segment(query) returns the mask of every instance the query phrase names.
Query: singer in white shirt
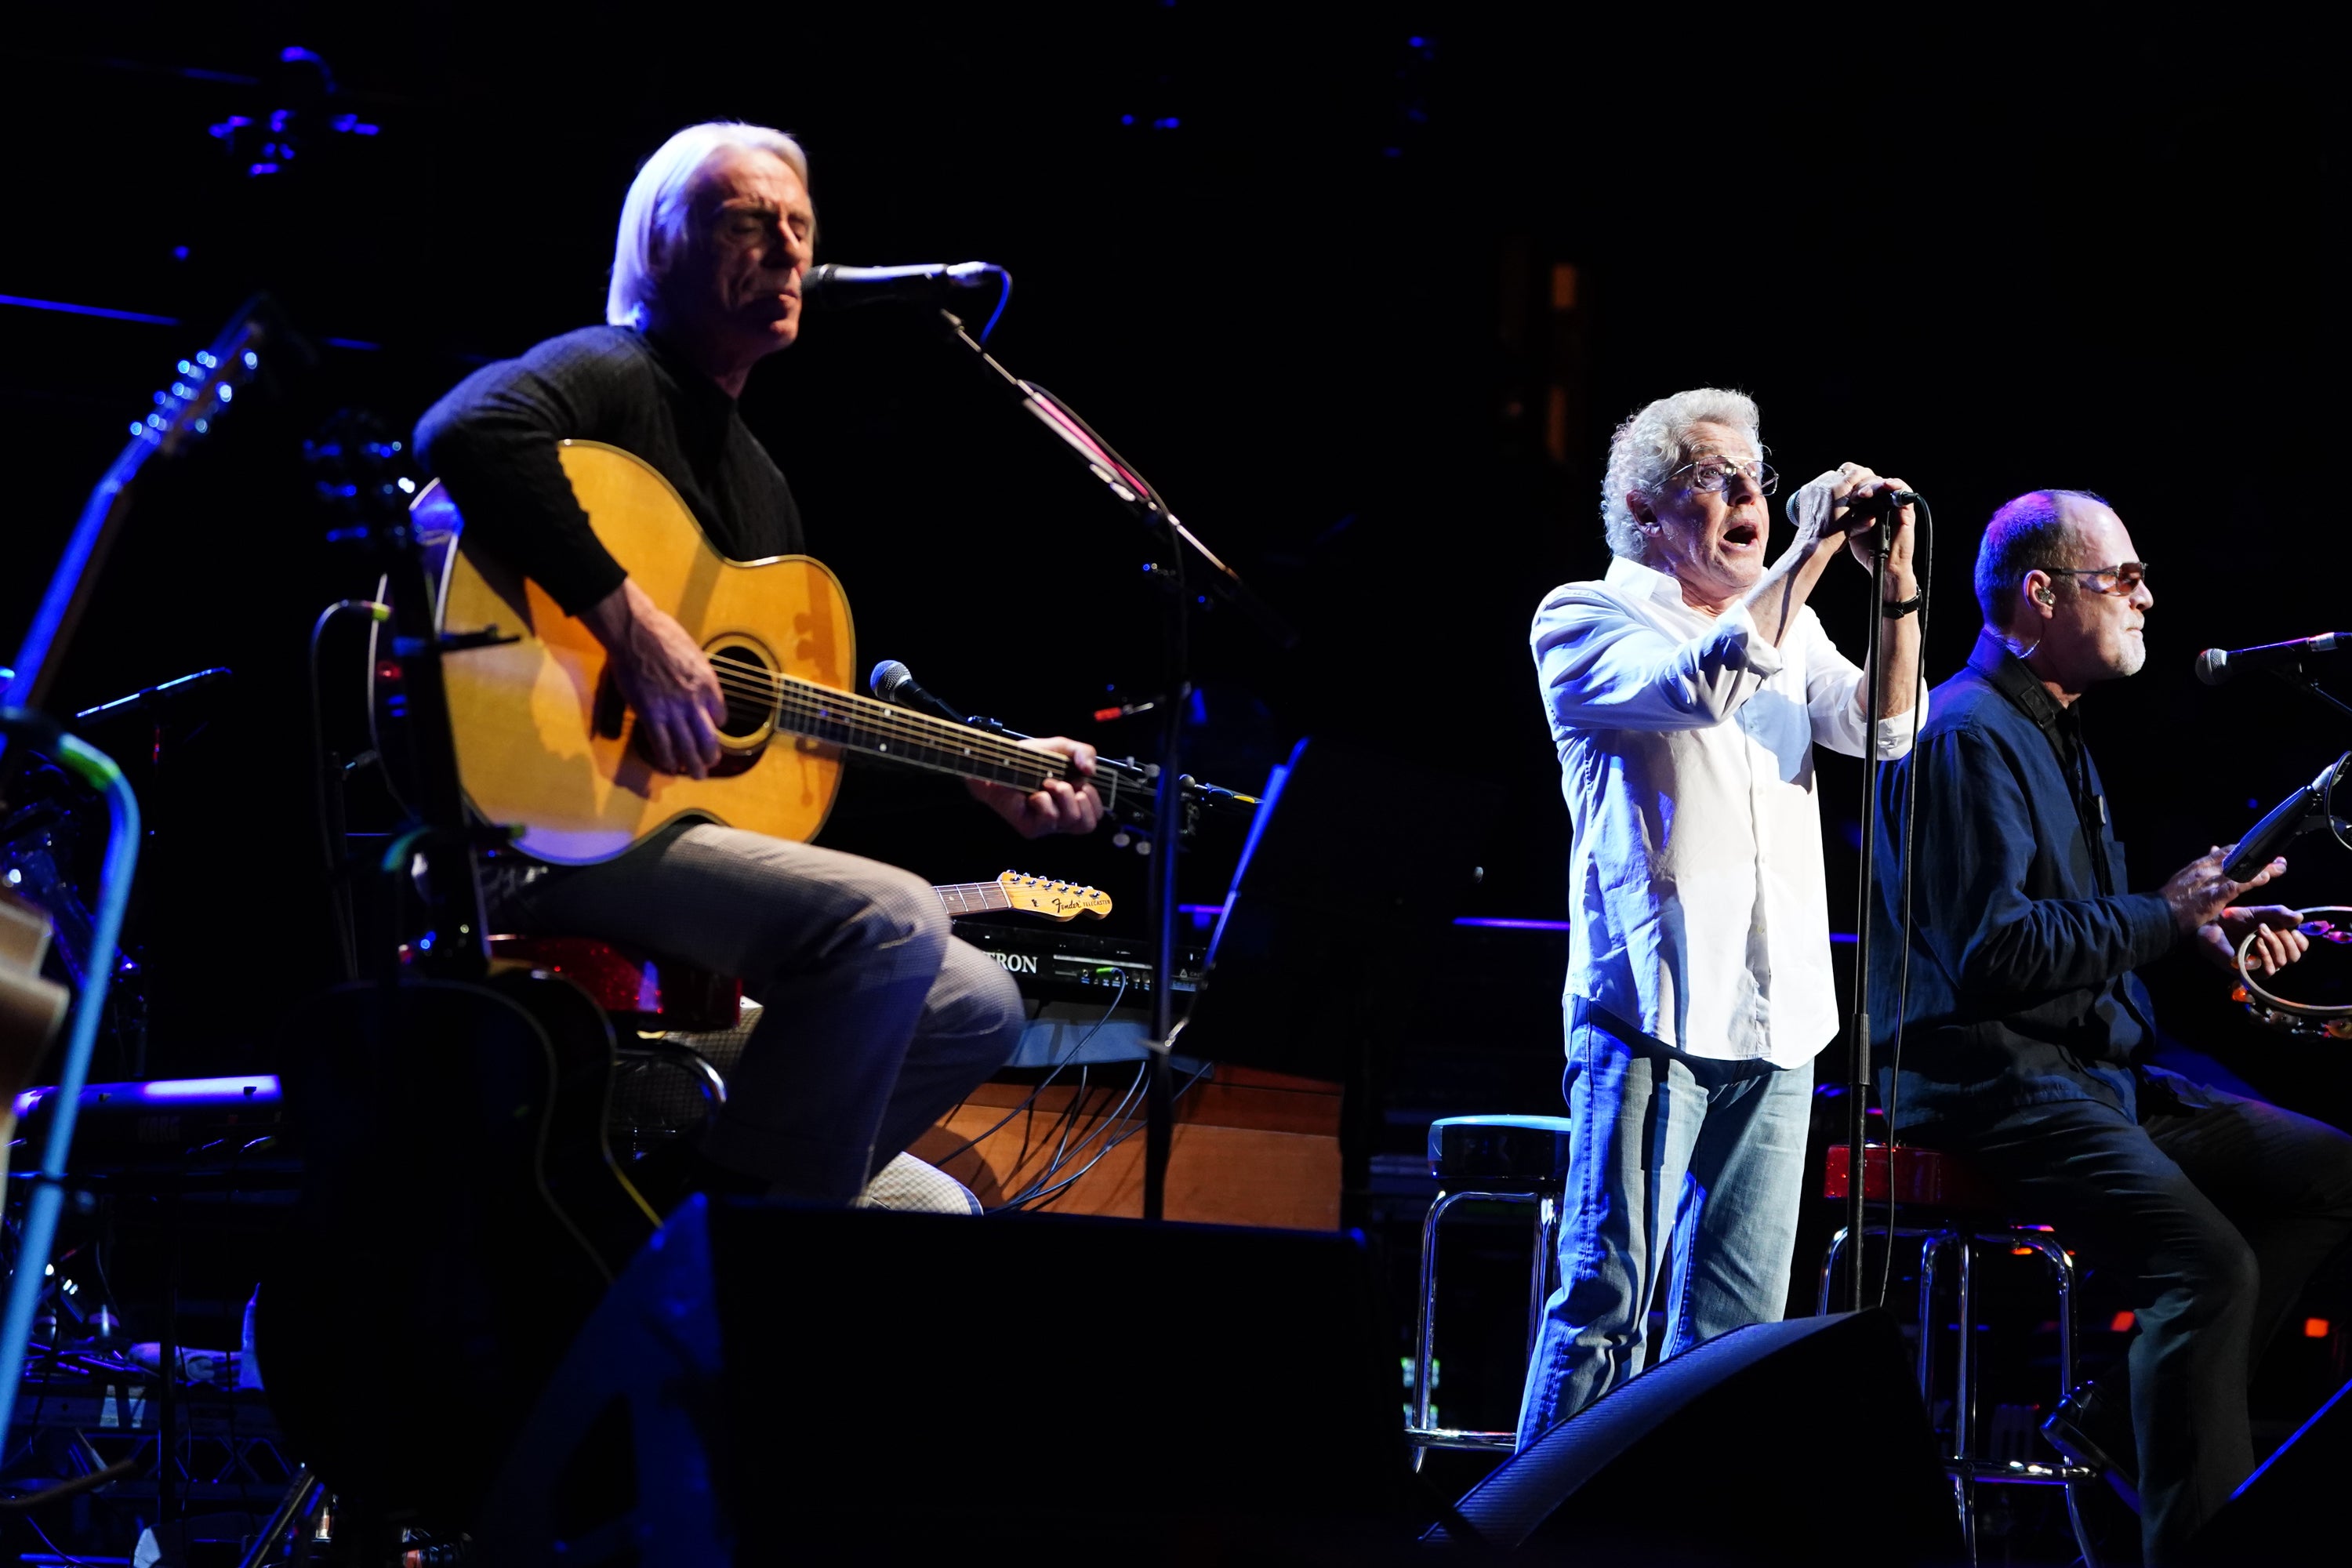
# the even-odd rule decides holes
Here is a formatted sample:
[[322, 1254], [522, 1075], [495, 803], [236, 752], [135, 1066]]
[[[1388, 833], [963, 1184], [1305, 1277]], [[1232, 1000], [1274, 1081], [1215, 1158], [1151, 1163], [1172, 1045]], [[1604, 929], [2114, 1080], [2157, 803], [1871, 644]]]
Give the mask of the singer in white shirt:
[[1794, 541], [1767, 567], [1772, 470], [1763, 460], [1755, 404], [1738, 392], [1699, 388], [1650, 404], [1614, 434], [1601, 509], [1615, 557], [1604, 578], [1555, 588], [1536, 615], [1531, 643], [1573, 824], [1570, 887], [1573, 935], [1566, 995], [1567, 1098], [1576, 1130], [1560, 1239], [1560, 1275], [1529, 1370], [1518, 1429], [1522, 1446], [1643, 1368], [1647, 1310], [1661, 1272], [1671, 1267], [1664, 1357], [1740, 1325], [1780, 1319], [1788, 1290], [1815, 1055], [1838, 1034], [1812, 757], [1815, 743], [1858, 757], [1873, 734], [1881, 757], [1903, 755], [1916, 729], [1919, 637], [1910, 508], [1898, 510], [1885, 581], [1885, 679], [1880, 714], [1865, 719], [1865, 672], [1834, 648], [1806, 601], [1854, 526], [1852, 554], [1868, 567], [1868, 530], [1854, 503], [1904, 485], [1851, 463], [1818, 477], [1790, 500]]

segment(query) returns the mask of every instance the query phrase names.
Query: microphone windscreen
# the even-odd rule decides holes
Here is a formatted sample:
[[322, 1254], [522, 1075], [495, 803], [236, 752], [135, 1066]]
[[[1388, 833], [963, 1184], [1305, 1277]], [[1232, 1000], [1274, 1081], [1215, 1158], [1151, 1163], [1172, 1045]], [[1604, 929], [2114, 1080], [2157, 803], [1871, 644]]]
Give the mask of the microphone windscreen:
[[2225, 682], [2231, 676], [2228, 668], [2229, 656], [2227, 650], [2217, 647], [2205, 649], [2197, 656], [2194, 671], [2200, 681], [2210, 686], [2217, 686]]
[[869, 676], [869, 690], [877, 698], [886, 701], [895, 701], [899, 688], [911, 678], [910, 668], [900, 660], [888, 659], [877, 663]]

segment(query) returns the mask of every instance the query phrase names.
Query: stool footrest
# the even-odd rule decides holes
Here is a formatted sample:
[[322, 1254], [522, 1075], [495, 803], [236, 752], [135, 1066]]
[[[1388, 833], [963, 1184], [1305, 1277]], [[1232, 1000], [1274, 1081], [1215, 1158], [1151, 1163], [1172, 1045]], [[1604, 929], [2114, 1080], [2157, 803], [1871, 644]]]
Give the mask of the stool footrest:
[[1985, 1461], [1958, 1462], [1947, 1459], [1943, 1466], [1949, 1478], [1988, 1484], [2061, 1486], [2096, 1479], [2101, 1472], [2094, 1468], [2077, 1465], [2011, 1461], [2005, 1462]]
[[1510, 1452], [1517, 1448], [1517, 1435], [1513, 1432], [1496, 1432], [1407, 1426], [1406, 1433], [1409, 1442], [1417, 1447]]

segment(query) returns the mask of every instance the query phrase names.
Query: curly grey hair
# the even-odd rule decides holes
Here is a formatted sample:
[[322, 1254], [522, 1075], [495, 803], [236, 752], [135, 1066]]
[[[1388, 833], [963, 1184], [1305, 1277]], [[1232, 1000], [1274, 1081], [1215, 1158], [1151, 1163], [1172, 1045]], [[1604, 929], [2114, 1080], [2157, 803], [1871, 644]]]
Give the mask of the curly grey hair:
[[1609, 543], [1615, 554], [1638, 561], [1643, 553], [1643, 537], [1625, 500], [1628, 493], [1654, 491], [1677, 467], [1689, 460], [1690, 427], [1702, 422], [1724, 425], [1743, 432], [1761, 447], [1757, 404], [1742, 392], [1716, 388], [1696, 388], [1655, 400], [1628, 417], [1613, 433], [1603, 486], [1601, 512]]

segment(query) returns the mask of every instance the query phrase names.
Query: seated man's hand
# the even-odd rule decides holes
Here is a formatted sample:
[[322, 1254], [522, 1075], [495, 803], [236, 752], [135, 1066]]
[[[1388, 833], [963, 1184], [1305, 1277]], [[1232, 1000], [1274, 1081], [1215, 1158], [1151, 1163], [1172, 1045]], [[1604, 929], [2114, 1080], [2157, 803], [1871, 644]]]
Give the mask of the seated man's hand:
[[2286, 871], [2284, 858], [2276, 858], [2243, 883], [2230, 879], [2223, 868], [2236, 848], [2236, 845], [2213, 847], [2208, 853], [2174, 874], [2158, 891], [2170, 909], [2176, 929], [2182, 935], [2196, 933], [2220, 920], [2233, 900], [2245, 891], [2269, 882]]
[[[1101, 820], [1102, 801], [1090, 783], [1076, 787], [1064, 779], [1051, 779], [1038, 791], [1025, 793], [1011, 786], [974, 780], [965, 781], [971, 795], [1008, 822], [1025, 837], [1034, 838], [1055, 833], [1082, 835], [1092, 832]], [[1059, 736], [1025, 741], [1024, 746], [1068, 757], [1076, 773], [1083, 777], [1095, 772], [1096, 749], [1088, 744]]]
[[614, 679], [636, 719], [636, 731], [656, 768], [703, 779], [721, 757], [717, 725], [727, 714], [727, 704], [709, 658], [683, 627], [631, 581], [626, 581], [580, 617], [608, 651]]
[[2275, 906], [2224, 908], [2215, 921], [2201, 927], [2198, 932], [2200, 952], [2234, 973], [2237, 945], [2252, 931], [2255, 939], [2248, 952], [2249, 966], [2265, 975], [2273, 974], [2308, 951], [2309, 940], [2299, 929], [2301, 917], [2294, 910]]

